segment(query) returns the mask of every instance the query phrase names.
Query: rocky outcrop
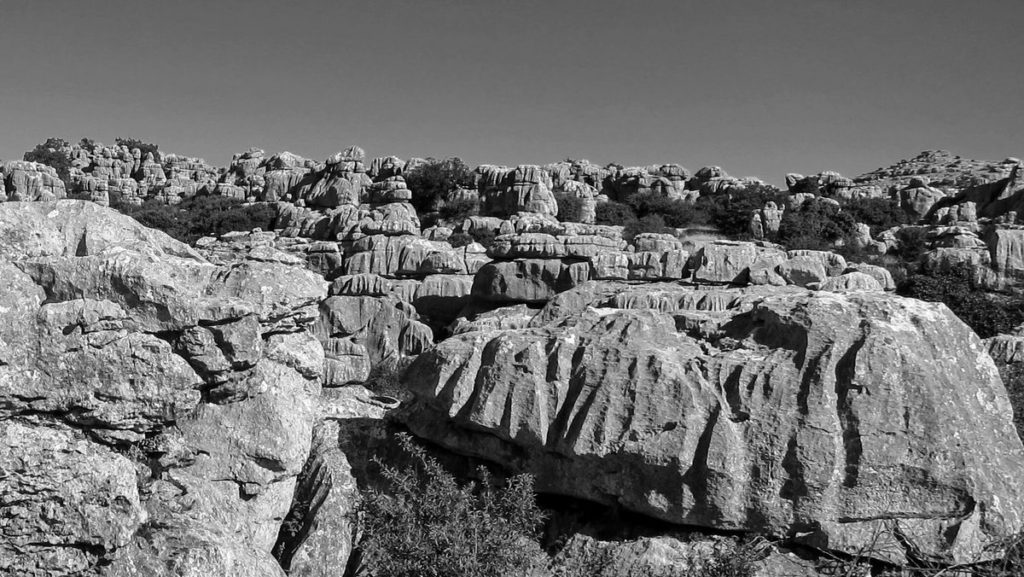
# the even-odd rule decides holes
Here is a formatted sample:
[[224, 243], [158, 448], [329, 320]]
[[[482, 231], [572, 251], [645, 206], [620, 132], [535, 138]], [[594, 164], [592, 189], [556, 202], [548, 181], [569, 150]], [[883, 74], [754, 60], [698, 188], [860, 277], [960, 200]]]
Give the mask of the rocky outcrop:
[[0, 180], [3, 184], [0, 188], [0, 201], [51, 201], [66, 198], [65, 184], [58, 176], [56, 170], [49, 166], [39, 163], [23, 161], [9, 161], [0, 163]]
[[862, 553], [900, 562], [908, 549], [950, 560], [972, 559], [988, 541], [1021, 530], [1024, 499], [1017, 481], [1024, 472], [1024, 450], [1013, 428], [1011, 407], [994, 366], [981, 341], [943, 306], [867, 292], [810, 292], [795, 288], [703, 289], [664, 284], [640, 286], [591, 282], [559, 295], [523, 329], [469, 331], [450, 338], [418, 358], [406, 374], [416, 400], [401, 417], [416, 434], [456, 451], [536, 474], [540, 490], [610, 504], [670, 522], [729, 530], [764, 531], [823, 548]]
[[504, 217], [506, 218], [519, 212], [528, 212], [556, 216], [558, 209], [551, 188], [550, 176], [539, 167], [534, 165], [521, 165], [514, 169], [506, 172], [495, 169], [485, 171], [479, 185], [482, 198], [482, 212], [486, 215]]
[[[4, 422], [6, 470], [18, 470], [17, 483], [4, 486], [4, 502], [25, 502], [18, 519], [1, 541], [18, 551], [7, 569], [22, 575], [45, 567], [47, 574], [172, 575], [189, 574], [282, 575], [271, 550], [308, 453], [324, 361], [323, 348], [310, 332], [327, 284], [300, 266], [244, 257], [229, 265], [214, 265], [190, 248], [117, 213], [83, 201], [0, 204], [0, 296], [4, 322], [0, 324], [0, 416]], [[55, 516], [48, 500], [60, 497], [65, 504], [64, 513]]]

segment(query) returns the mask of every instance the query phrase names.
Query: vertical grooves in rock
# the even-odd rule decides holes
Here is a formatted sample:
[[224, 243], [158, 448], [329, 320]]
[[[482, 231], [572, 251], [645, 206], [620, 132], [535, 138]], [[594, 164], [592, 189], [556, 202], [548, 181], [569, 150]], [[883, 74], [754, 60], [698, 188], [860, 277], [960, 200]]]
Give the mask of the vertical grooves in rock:
[[[843, 486], [849, 488], [856, 487], [858, 482], [860, 461], [863, 450], [860, 432], [860, 422], [859, 417], [853, 407], [853, 399], [851, 393], [862, 393], [862, 387], [854, 384], [856, 360], [858, 353], [864, 345], [867, 337], [863, 332], [849, 349], [845, 352], [836, 365], [835, 372], [836, 379], [835, 384], [837, 414], [842, 432], [843, 451], [845, 462], [844, 467]], [[866, 330], [862, 324], [861, 331]]]
[[272, 550], [274, 556], [285, 571], [290, 570], [292, 559], [307, 537], [316, 520], [317, 513], [330, 493], [333, 482], [331, 471], [324, 463], [320, 455], [311, 455], [297, 480], [291, 507], [280, 528], [277, 540]]

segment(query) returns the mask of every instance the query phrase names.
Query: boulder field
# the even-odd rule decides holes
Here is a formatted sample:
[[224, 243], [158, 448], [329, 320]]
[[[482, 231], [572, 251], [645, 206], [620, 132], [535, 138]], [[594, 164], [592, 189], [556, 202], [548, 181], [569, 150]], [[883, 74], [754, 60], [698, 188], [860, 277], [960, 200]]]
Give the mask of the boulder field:
[[[23, 575], [220, 575], [249, 577], [341, 574], [353, 547], [353, 518], [364, 468], [371, 457], [395, 454], [386, 431], [401, 427], [455, 457], [493, 463], [506, 472], [530, 472], [544, 494], [576, 498], [683, 529], [764, 534], [820, 550], [861, 553], [897, 563], [921, 556], [947, 563], [977, 559], [991, 542], [1024, 529], [1024, 449], [1014, 427], [1012, 409], [990, 354], [1015, 355], [1015, 342], [984, 343], [943, 305], [895, 297], [888, 272], [820, 251], [786, 251], [768, 243], [714, 241], [687, 247], [669, 235], [639, 235], [628, 248], [615, 227], [553, 222], [549, 215], [530, 213], [466, 221], [464, 229], [485, 225], [500, 232], [492, 247], [450, 247], [441, 232], [369, 227], [356, 239], [325, 241], [260, 232], [230, 234], [189, 247], [92, 201], [0, 202], [0, 509], [0, 573]], [[515, 205], [546, 207], [543, 186], [531, 172], [495, 170], [480, 177], [517, 191]], [[401, 377], [401, 400], [376, 397], [360, 384], [396, 360], [412, 361]], [[395, 205], [405, 198], [395, 175], [370, 193]], [[665, 536], [637, 543], [638, 550], [689, 550]], [[579, 535], [563, 554], [605, 547]], [[338, 173], [357, 169], [351, 153], [330, 163]], [[372, 170], [387, 173], [394, 165], [381, 161]], [[345, 192], [313, 183], [324, 195]]]

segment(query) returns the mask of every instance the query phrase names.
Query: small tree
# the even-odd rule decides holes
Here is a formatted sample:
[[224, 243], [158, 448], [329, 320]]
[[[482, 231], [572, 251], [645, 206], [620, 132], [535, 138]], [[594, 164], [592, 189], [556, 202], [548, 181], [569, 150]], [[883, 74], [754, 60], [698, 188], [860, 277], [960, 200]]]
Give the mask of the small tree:
[[880, 231], [908, 223], [907, 215], [894, 200], [886, 198], [861, 198], [847, 201], [842, 205], [843, 209], [857, 222], [866, 224], [870, 226], [872, 236]]
[[411, 203], [419, 213], [434, 212], [437, 208], [437, 204], [444, 194], [459, 187], [467, 188], [472, 186], [473, 180], [472, 173], [468, 166], [457, 156], [442, 160], [429, 158], [422, 164], [403, 174], [405, 181], [412, 194]]
[[493, 481], [485, 469], [479, 469], [480, 483], [460, 486], [452, 475], [407, 436], [400, 436], [402, 448], [413, 458], [413, 463], [401, 471], [379, 462], [387, 490], [370, 489], [363, 492], [359, 521], [361, 536], [358, 546], [361, 566], [367, 574], [391, 577], [469, 577], [524, 576], [545, 565], [546, 559], [537, 540], [542, 515], [535, 501], [532, 476], [524, 475], [513, 477], [503, 489], [495, 489]]
[[158, 201], [148, 201], [141, 206], [123, 206], [118, 207], [123, 213], [133, 217], [143, 225], [160, 230], [179, 240], [190, 244], [204, 236], [216, 236], [232, 231], [247, 231], [257, 228], [270, 231], [276, 217], [276, 210], [273, 205], [264, 203], [245, 205], [238, 199], [216, 195], [201, 195], [187, 199], [176, 205], [167, 205]]
[[848, 238], [855, 231], [856, 223], [851, 216], [834, 203], [813, 198], [798, 208], [789, 209], [784, 214], [778, 232], [778, 241], [790, 249], [801, 249], [830, 250], [837, 241]]
[[71, 190], [71, 176], [70, 172], [71, 164], [68, 154], [71, 148], [70, 144], [62, 138], [50, 137], [43, 143], [36, 145], [34, 149], [25, 153], [23, 157], [25, 161], [37, 162], [53, 167], [56, 171], [59, 178], [64, 182], [67, 189]]
[[158, 149], [158, 145], [150, 143], [134, 138], [115, 138], [115, 144], [119, 146], [126, 146], [129, 150], [137, 148], [141, 151], [142, 158], [145, 158], [147, 153], [152, 153], [155, 161], [160, 162], [162, 158]]
[[596, 224], [607, 225], [618, 225], [625, 226], [636, 220], [637, 216], [633, 210], [629, 205], [612, 201], [597, 203], [595, 211], [596, 216], [595, 220]]
[[770, 201], [780, 205], [784, 204], [786, 195], [777, 188], [770, 185], [752, 184], [743, 189], [731, 192], [727, 194], [701, 196], [698, 200], [697, 206], [706, 211], [709, 220], [721, 233], [730, 237], [744, 237], [748, 235], [752, 213], [756, 210], [760, 210]]
[[558, 209], [557, 219], [561, 222], [582, 222], [584, 199], [570, 193], [557, 193], [554, 195]]

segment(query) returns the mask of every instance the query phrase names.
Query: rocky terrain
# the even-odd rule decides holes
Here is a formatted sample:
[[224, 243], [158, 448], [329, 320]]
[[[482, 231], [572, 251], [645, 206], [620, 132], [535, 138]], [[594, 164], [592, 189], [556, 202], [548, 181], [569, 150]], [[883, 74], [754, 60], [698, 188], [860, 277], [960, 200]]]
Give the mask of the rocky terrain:
[[[927, 560], [944, 567], [1000, 555], [991, 545], [1024, 531], [1024, 452], [1000, 369], [1024, 363], [1024, 328], [983, 340], [946, 305], [895, 295], [898, 280], [886, 264], [914, 244], [913, 272], [928, 275], [968, 267], [973, 290], [1000, 299], [1017, 298], [1024, 281], [1024, 227], [1017, 222], [1024, 184], [1020, 160], [980, 163], [937, 150], [852, 179], [831, 172], [786, 176], [787, 191], [743, 214], [749, 232], [743, 240], [677, 226], [639, 232], [598, 218], [605, 207], [643, 195], [688, 205], [738, 197], [766, 184], [707, 166], [692, 173], [678, 164], [626, 167], [571, 160], [542, 166], [480, 166], [427, 204], [406, 180], [430, 159], [370, 158], [353, 146], [320, 162], [251, 148], [222, 169], [185, 156], [144, 154], [137, 148], [74, 145], [64, 150], [69, 172], [31, 161], [0, 162], [0, 571], [12, 575], [344, 575], [357, 545], [355, 511], [374, 456], [394, 456], [394, 433], [408, 431], [440, 454], [467, 464], [487, 463], [503, 474], [531, 473], [542, 496], [633, 516], [648, 534], [632, 541], [573, 534], [559, 556], [612, 549], [621, 563], [682, 563], [706, 545], [675, 538], [681, 533], [762, 535], [772, 543], [757, 567], [761, 575], [815, 575], [816, 560], [838, 555], [902, 566]], [[176, 205], [205, 194], [273, 207], [273, 230], [231, 231], [186, 245], [115, 210], [150, 203]], [[861, 222], [854, 233], [822, 251], [773, 243], [785, 217], [818, 204], [848, 210], [852, 199], [878, 199], [905, 215], [906, 223], [879, 231]], [[558, 212], [568, 197], [579, 212], [573, 220]], [[443, 212], [462, 203], [474, 205], [467, 214]], [[389, 373], [398, 387], [375, 387]]]

